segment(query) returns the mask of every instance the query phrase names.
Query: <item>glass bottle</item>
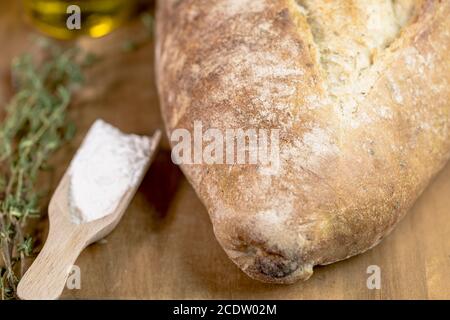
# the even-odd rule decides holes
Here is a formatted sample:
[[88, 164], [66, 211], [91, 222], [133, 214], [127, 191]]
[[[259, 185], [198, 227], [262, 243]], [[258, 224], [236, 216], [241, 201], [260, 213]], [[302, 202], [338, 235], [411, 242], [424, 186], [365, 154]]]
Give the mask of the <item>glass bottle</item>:
[[[123, 24], [134, 12], [139, 0], [23, 0], [26, 12], [32, 24], [42, 32], [59, 39], [71, 39], [81, 35], [87, 35], [95, 38], [104, 36]], [[68, 23], [69, 16], [77, 12], [71, 11], [76, 5], [75, 9], [79, 9], [79, 28], [69, 28]]]

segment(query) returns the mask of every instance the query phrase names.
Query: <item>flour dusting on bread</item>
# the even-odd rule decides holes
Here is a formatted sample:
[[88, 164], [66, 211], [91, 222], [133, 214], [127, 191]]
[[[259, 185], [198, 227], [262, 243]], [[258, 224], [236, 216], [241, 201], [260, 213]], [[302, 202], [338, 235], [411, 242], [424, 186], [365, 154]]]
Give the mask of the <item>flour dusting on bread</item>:
[[270, 174], [260, 165], [182, 165], [183, 170], [209, 212], [217, 239], [231, 259], [247, 274], [258, 280], [275, 283], [291, 283], [311, 276], [313, 266], [331, 263], [368, 250], [389, 233], [412, 205], [433, 176], [441, 169], [450, 156], [450, 2], [434, 0], [209, 0], [160, 0], [158, 17], [157, 72], [162, 111], [168, 134], [179, 128], [192, 129], [194, 121], [201, 121], [205, 127], [280, 130], [280, 170]]

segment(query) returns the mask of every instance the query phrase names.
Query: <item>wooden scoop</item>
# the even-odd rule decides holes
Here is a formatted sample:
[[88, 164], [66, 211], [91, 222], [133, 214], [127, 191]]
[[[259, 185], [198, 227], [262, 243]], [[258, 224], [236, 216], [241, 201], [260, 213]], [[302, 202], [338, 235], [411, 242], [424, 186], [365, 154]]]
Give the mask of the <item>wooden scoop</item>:
[[[70, 175], [66, 172], [59, 184], [50, 202], [48, 213], [50, 223], [48, 236], [45, 245], [34, 262], [23, 277], [18, 286], [17, 292], [20, 299], [34, 300], [57, 299], [61, 294], [64, 288], [69, 274], [77, 258], [84, 248], [108, 235], [117, 225], [137, 190], [139, 185], [129, 190], [124, 194], [120, 203], [114, 212], [100, 219], [86, 223], [76, 224], [70, 220], [69, 201], [69, 191]], [[151, 157], [155, 154], [161, 134], [158, 130], [152, 138]], [[150, 165], [152, 158], [147, 164]]]

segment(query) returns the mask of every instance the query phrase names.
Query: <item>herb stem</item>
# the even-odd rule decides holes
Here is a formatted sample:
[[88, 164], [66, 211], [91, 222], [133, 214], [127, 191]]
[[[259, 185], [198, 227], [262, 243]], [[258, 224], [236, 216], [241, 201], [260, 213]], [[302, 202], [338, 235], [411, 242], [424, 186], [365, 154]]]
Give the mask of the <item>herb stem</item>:
[[69, 138], [67, 109], [71, 99], [71, 91], [75, 84], [80, 82], [82, 78], [80, 51], [73, 48], [65, 50], [46, 42], [46, 58], [38, 63], [32, 60], [30, 55], [25, 55], [14, 60], [12, 72], [17, 83], [18, 90], [6, 108], [6, 117], [0, 125], [0, 249], [4, 267], [0, 268], [0, 299], [16, 298], [16, 290], [17, 284], [25, 270], [25, 260], [33, 251], [32, 237], [24, 233], [28, 218], [39, 216], [41, 195], [37, 183], [39, 173], [50, 159], [52, 155]]

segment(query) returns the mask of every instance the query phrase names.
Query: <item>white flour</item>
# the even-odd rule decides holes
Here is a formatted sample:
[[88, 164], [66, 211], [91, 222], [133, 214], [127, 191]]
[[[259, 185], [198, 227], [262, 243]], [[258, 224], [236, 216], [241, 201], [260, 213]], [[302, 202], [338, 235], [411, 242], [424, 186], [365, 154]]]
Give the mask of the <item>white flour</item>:
[[76, 223], [83, 223], [102, 218], [114, 212], [122, 198], [130, 188], [135, 187], [139, 182], [149, 162], [152, 142], [150, 138], [133, 135], [124, 134], [116, 128], [101, 120], [97, 120], [89, 131], [71, 163], [69, 170], [70, 177], [69, 200], [72, 221]]

